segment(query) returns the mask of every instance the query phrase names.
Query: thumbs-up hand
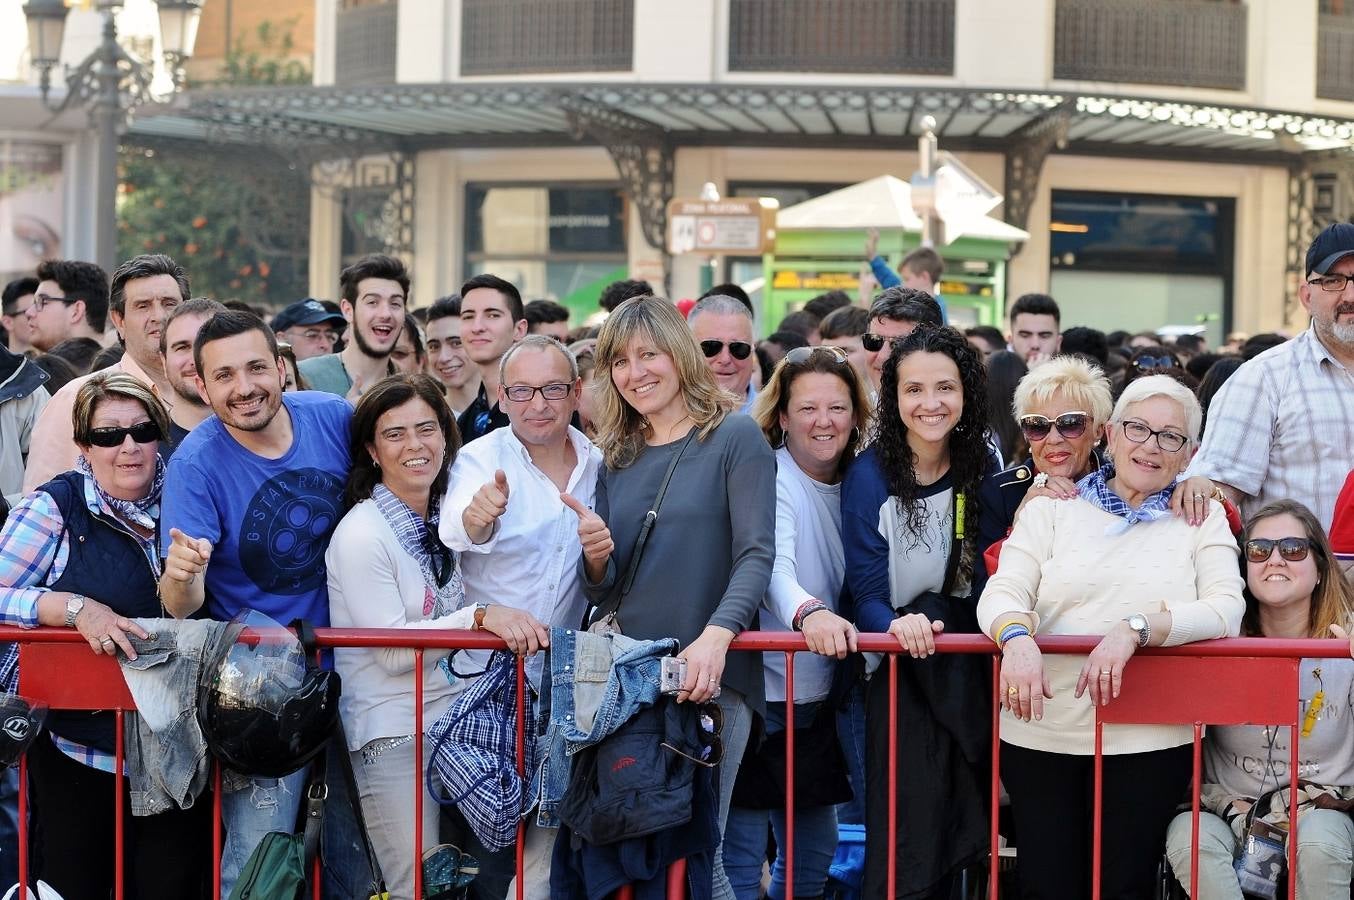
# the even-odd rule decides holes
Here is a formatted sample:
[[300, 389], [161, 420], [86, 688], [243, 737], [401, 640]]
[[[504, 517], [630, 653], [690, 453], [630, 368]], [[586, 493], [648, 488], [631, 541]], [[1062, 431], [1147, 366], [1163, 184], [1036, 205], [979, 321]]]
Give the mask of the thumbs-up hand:
[[579, 518], [578, 533], [585, 560], [589, 562], [604, 565], [613, 551], [614, 547], [610, 531], [605, 522], [595, 512], [567, 493], [561, 493], [560, 498], [564, 505], [575, 512]]
[[495, 523], [506, 511], [509, 497], [509, 486], [504, 470], [497, 470], [492, 481], [486, 482], [474, 495], [462, 515], [462, 522], [470, 539], [475, 543], [482, 543], [488, 539]]
[[192, 538], [177, 528], [170, 528], [171, 543], [164, 564], [164, 574], [173, 580], [186, 584], [192, 583], [205, 569], [209, 561], [213, 548], [211, 542], [205, 539]]

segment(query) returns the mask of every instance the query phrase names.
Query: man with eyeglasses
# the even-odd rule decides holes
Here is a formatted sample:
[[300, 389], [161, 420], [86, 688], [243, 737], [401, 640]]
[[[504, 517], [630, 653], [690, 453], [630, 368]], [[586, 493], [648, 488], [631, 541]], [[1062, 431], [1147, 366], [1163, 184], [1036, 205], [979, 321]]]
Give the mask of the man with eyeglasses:
[[326, 308], [317, 300], [308, 298], [288, 305], [272, 320], [271, 326], [278, 339], [291, 345], [298, 361], [334, 353], [336, 343], [346, 327], [347, 321], [341, 314], [332, 312]]
[[109, 286], [107, 273], [94, 263], [66, 260], [47, 260], [39, 265], [36, 274], [39, 281], [33, 302], [28, 308], [26, 314], [33, 333], [31, 340], [34, 347], [44, 352], [69, 338], [88, 337], [102, 343], [108, 310]]
[[[520, 611], [519, 631], [524, 645], [536, 649], [538, 624], [574, 628], [581, 620], [587, 604], [578, 565], [585, 543], [597, 552], [609, 553], [610, 532], [592, 510], [601, 453], [570, 421], [578, 408], [582, 387], [576, 360], [560, 342], [546, 335], [529, 335], [510, 347], [499, 362], [498, 406], [506, 413], [510, 424], [463, 446], [454, 460], [438, 529], [443, 543], [459, 555], [465, 602], [477, 607], [476, 622], [510, 607]], [[526, 897], [548, 897], [550, 853], [554, 830], [538, 828], [529, 816], [526, 869]], [[480, 861], [480, 897], [504, 897], [515, 866], [512, 846], [487, 858], [471, 849]], [[479, 671], [487, 660], [487, 652], [457, 653], [456, 668], [461, 671]], [[539, 686], [541, 656], [528, 661], [528, 677]]]
[[1354, 435], [1354, 223], [1334, 223], [1323, 230], [1310, 245], [1306, 258], [1306, 277], [1299, 289], [1299, 300], [1311, 316], [1311, 326], [1295, 338], [1270, 349], [1241, 365], [1210, 403], [1202, 447], [1187, 474], [1206, 476], [1218, 483], [1247, 519], [1264, 504], [1280, 499], [1293, 499], [1306, 505], [1329, 530], [1337, 497], [1354, 463], [1350, 448]]
[[758, 392], [751, 386], [753, 371], [758, 362], [754, 354], [754, 335], [752, 315], [748, 307], [735, 297], [719, 294], [714, 294], [700, 300], [687, 316], [688, 324], [718, 385], [739, 399], [740, 405], [737, 411], [744, 414], [749, 412]]
[[921, 290], [896, 285], [883, 291], [874, 299], [869, 312], [869, 330], [861, 336], [861, 343], [864, 350], [871, 355], [869, 372], [873, 394], [877, 394], [882, 377], [883, 369], [892, 351], [894, 343], [910, 334], [920, 322], [940, 328], [943, 323], [940, 307], [933, 297]]

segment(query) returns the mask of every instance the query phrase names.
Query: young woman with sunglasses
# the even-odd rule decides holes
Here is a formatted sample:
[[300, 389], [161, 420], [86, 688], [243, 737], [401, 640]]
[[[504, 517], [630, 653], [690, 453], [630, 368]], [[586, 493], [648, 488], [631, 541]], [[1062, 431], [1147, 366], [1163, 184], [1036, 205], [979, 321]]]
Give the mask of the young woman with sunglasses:
[[[750, 733], [753, 713], [764, 713], [763, 666], [759, 654], [726, 652], [732, 639], [751, 624], [770, 584], [775, 542], [775, 456], [752, 419], [730, 413], [735, 400], [717, 384], [690, 329], [672, 302], [644, 295], [622, 302], [605, 321], [597, 338], [594, 419], [605, 466], [599, 477], [595, 511], [608, 525], [615, 549], [606, 560], [584, 560], [585, 586], [600, 616], [615, 610], [620, 629], [627, 637], [645, 639], [678, 638], [688, 671], [678, 702], [717, 700], [724, 713], [719, 781], [721, 834], [727, 817], [735, 778]], [[638, 536], [670, 470], [671, 478], [627, 589], [623, 583]], [[713, 897], [725, 900], [733, 895], [716, 850]]]
[[[1244, 608], [1235, 544], [1222, 506], [1214, 501], [1203, 524], [1195, 528], [1169, 512], [1171, 490], [1197, 444], [1200, 410], [1194, 395], [1169, 377], [1153, 376], [1137, 381], [1124, 392], [1110, 417], [1105, 464], [1078, 481], [1078, 498], [1064, 501], [1035, 496], [1027, 503], [1002, 549], [999, 568], [989, 579], [976, 609], [982, 628], [1001, 648], [1001, 777], [1009, 794], [1019, 850], [1019, 878], [1023, 896], [1076, 900], [1091, 894], [1090, 821], [1093, 809], [1094, 707], [1109, 704], [1118, 696], [1129, 661], [1140, 646], [1171, 646], [1237, 634]], [[1167, 827], [1188, 785], [1192, 764], [1190, 727], [1124, 725], [1105, 731], [1102, 897], [1115, 900], [1149, 897]], [[1034, 634], [1105, 635], [1089, 655], [1043, 655]]]
[[[528, 614], [505, 606], [491, 605], [478, 619], [476, 607], [461, 608], [463, 598], [457, 560], [438, 538], [438, 499], [445, 493], [449, 467], [459, 447], [458, 432], [438, 382], [424, 374], [398, 374], [379, 381], [363, 394], [353, 415], [350, 444], [353, 464], [345, 489], [346, 514], [338, 524], [326, 554], [331, 624], [341, 628], [481, 628], [505, 638], [523, 626], [544, 634], [545, 629]], [[412, 649], [336, 649], [334, 663], [344, 682], [340, 708], [367, 829], [392, 898], [412, 900], [415, 853], [410, 797], [415, 781], [414, 710], [411, 680], [416, 658]], [[440, 717], [464, 683], [451, 681], [438, 669], [439, 655], [428, 651], [423, 660], [425, 723]], [[425, 793], [422, 818], [423, 844], [417, 855], [438, 843], [438, 804]]]
[[[931, 660], [936, 632], [978, 631], [969, 590], [974, 564], [977, 486], [993, 462], [986, 440], [985, 370], [980, 356], [957, 329], [921, 324], [895, 343], [883, 369], [873, 441], [848, 468], [840, 492], [846, 584], [860, 631], [891, 634], [916, 661], [897, 666], [897, 734], [890, 734], [890, 663], [874, 673], [866, 684], [866, 867], [863, 897], [885, 897], [889, 857], [897, 857], [897, 896], [946, 898], [959, 869], [988, 854], [984, 783], [989, 779], [981, 748], [990, 738], [983, 734], [974, 754], [940, 720], [935, 709], [962, 711], [961, 719], [974, 724], [987, 715], [991, 677], [976, 658], [945, 654]], [[897, 844], [889, 846], [889, 776], [896, 768]], [[890, 759], [889, 744], [896, 735], [900, 752], [896, 762]]]
[[[836, 715], [828, 699], [838, 661], [856, 650], [856, 628], [836, 612], [845, 566], [841, 534], [840, 490], [842, 474], [855, 455], [868, 423], [870, 406], [866, 388], [840, 347], [798, 347], [787, 352], [759, 396], [752, 415], [776, 453], [776, 553], [770, 587], [760, 613], [760, 631], [802, 631], [813, 654], [799, 654], [795, 661], [793, 719], [801, 777], [796, 780], [794, 896], [817, 897], [823, 893], [838, 834], [835, 804], [851, 799], [845, 763], [837, 743]], [[758, 900], [770, 824], [779, 850], [771, 870], [770, 898], [785, 899], [784, 734], [787, 720], [785, 656], [781, 653], [764, 654], [768, 740], [757, 755], [743, 760], [724, 843], [724, 865], [738, 900]]]
[[[1350, 896], [1351, 860], [1354, 856], [1354, 824], [1345, 808], [1316, 808], [1316, 797], [1342, 803], [1354, 787], [1354, 659], [1302, 659], [1299, 692], [1303, 716], [1299, 741], [1302, 781], [1297, 836], [1297, 897], [1306, 900]], [[1248, 523], [1243, 544], [1246, 609], [1242, 626], [1242, 636], [1277, 638], [1345, 637], [1354, 619], [1354, 594], [1334, 559], [1327, 537], [1314, 515], [1300, 503], [1288, 499], [1265, 505]], [[1243, 900], [1233, 863], [1250, 808], [1262, 797], [1266, 798], [1255, 817], [1268, 824], [1286, 824], [1290, 806], [1287, 793], [1264, 796], [1290, 785], [1290, 729], [1258, 726], [1210, 726], [1204, 740], [1204, 779], [1199, 844], [1199, 896], [1216, 900]], [[1167, 833], [1167, 854], [1176, 878], [1187, 891], [1191, 880], [1191, 815], [1185, 812], [1174, 819]]]

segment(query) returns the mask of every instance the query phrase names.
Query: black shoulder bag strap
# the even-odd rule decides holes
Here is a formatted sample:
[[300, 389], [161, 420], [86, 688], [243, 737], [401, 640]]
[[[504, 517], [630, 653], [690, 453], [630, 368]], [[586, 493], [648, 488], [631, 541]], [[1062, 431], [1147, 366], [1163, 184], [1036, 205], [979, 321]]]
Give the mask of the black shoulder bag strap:
[[606, 615], [617, 615], [621, 604], [630, 591], [645, 547], [653, 527], [658, 519], [662, 503], [678, 464], [689, 445], [696, 436], [698, 430], [694, 425], [678, 448], [663, 477], [651, 507], [646, 514], [634, 544], [625, 572], [613, 592], [616, 599], [612, 604], [609, 599], [604, 603], [611, 607], [605, 610], [602, 603], [585, 614], [584, 629], [593, 620], [594, 614], [600, 612]]

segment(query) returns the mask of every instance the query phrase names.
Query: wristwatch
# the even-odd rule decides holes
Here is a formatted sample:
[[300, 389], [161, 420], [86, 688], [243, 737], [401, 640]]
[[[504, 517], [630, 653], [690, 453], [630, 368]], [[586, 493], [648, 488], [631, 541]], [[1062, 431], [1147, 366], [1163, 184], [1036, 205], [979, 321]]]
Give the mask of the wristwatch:
[[66, 627], [74, 628], [77, 617], [82, 610], [88, 597], [78, 594], [72, 594], [66, 602], [65, 610], [64, 623]]
[[488, 608], [490, 604], [486, 603], [477, 603], [474, 608], [473, 627], [474, 630], [482, 630], [485, 616]]
[[1139, 614], [1135, 614], [1128, 617], [1124, 620], [1132, 630], [1137, 633], [1137, 643], [1139, 647], [1146, 647], [1150, 641], [1151, 633], [1150, 624], [1146, 616]]

